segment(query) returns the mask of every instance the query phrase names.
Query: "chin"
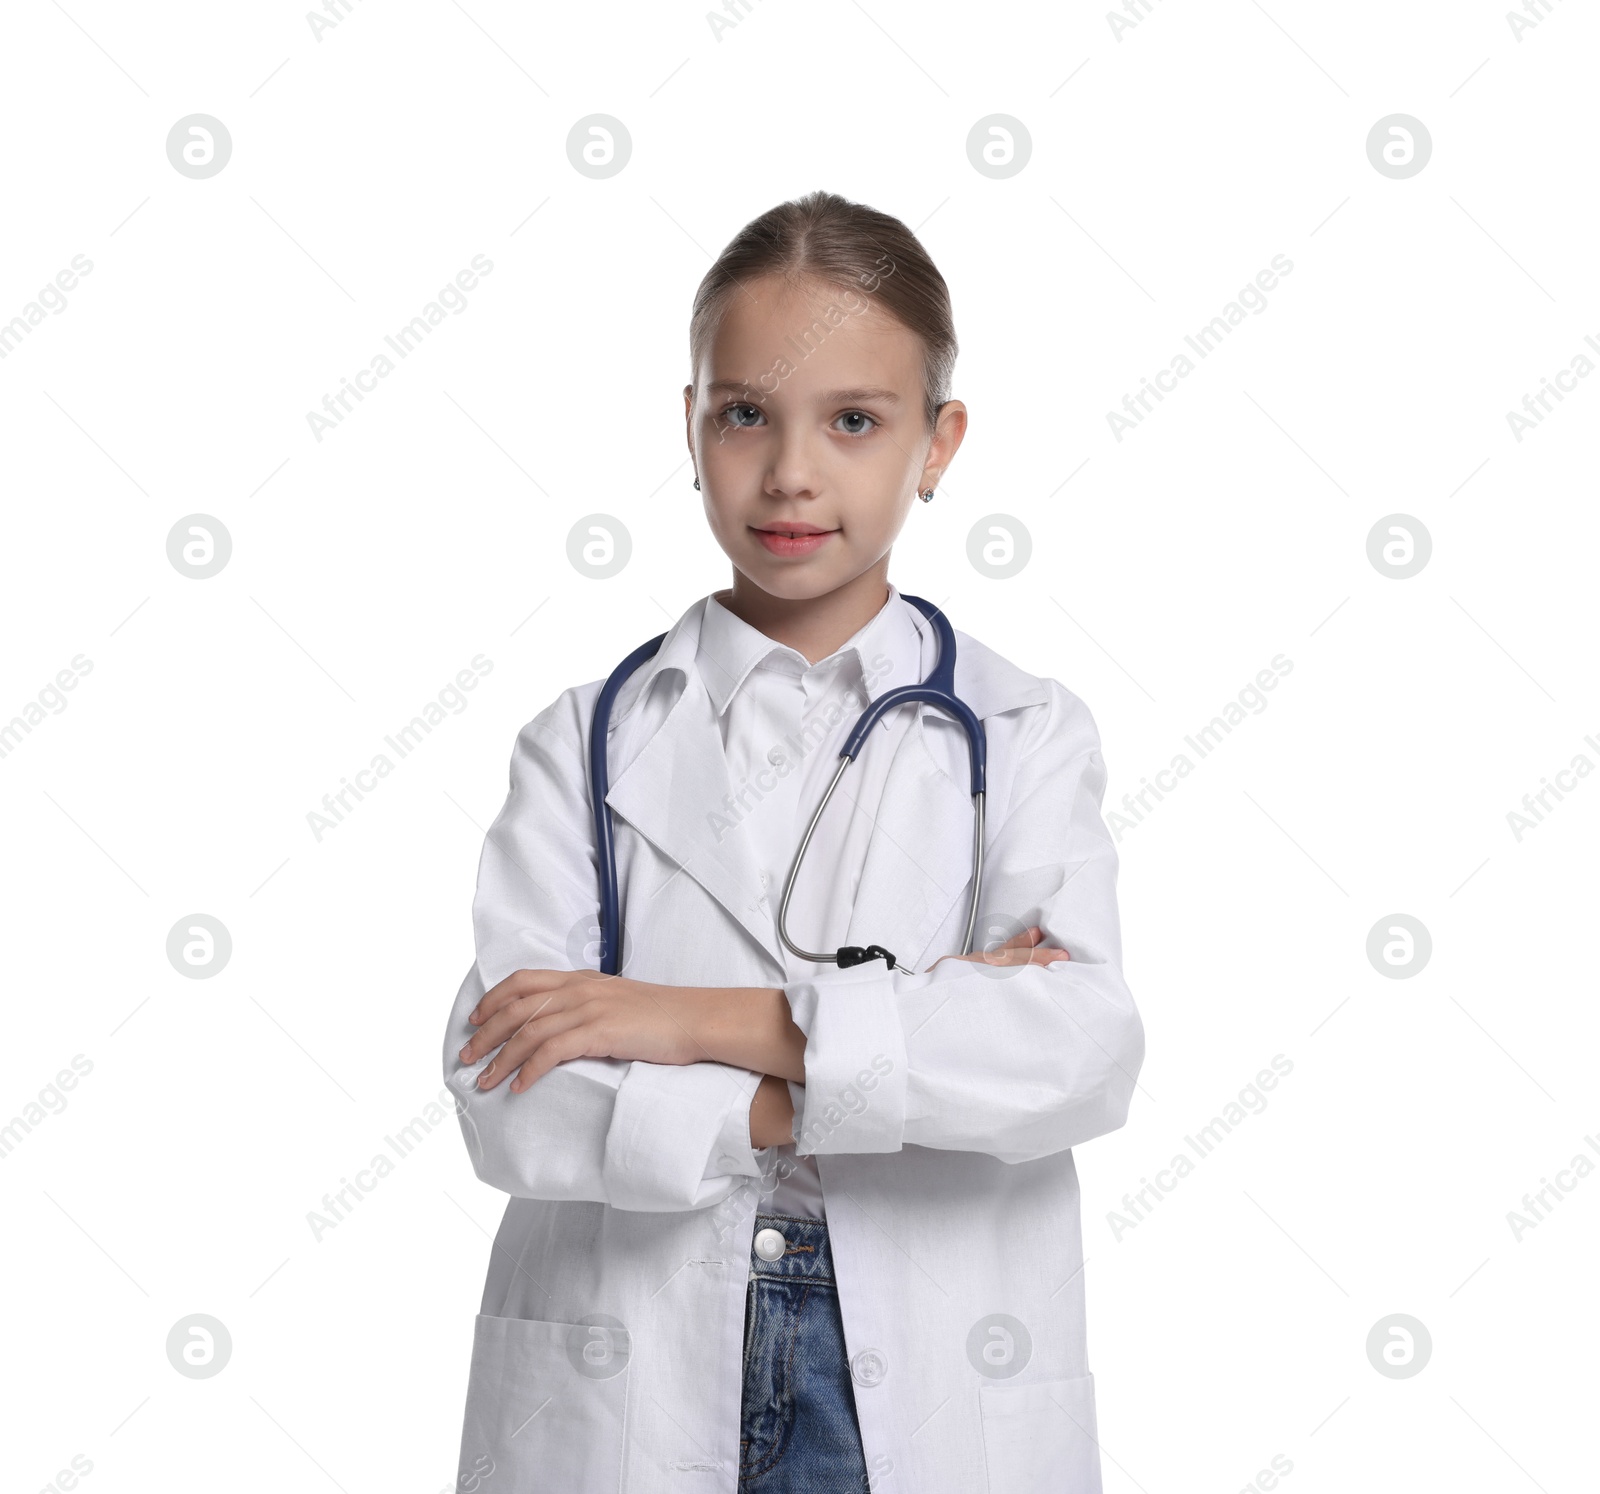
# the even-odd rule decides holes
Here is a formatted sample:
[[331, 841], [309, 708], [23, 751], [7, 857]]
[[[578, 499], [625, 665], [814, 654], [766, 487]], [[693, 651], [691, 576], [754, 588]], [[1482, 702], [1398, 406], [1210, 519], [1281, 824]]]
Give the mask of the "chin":
[[821, 590], [814, 576], [803, 573], [800, 567], [763, 565], [758, 563], [750, 570], [751, 578], [771, 595], [795, 599], [816, 594]]
[[[800, 566], [777, 567], [758, 564], [747, 570], [746, 574], [760, 589], [769, 595], [786, 601], [807, 601], [828, 594], [839, 584], [836, 580]], [[762, 559], [769, 559], [763, 554]]]

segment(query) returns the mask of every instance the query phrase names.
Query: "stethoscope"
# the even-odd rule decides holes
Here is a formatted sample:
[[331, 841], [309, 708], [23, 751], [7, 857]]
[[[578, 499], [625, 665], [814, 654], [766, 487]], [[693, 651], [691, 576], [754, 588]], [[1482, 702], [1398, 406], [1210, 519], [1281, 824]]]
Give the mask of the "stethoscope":
[[[832, 953], [806, 951], [787, 937], [786, 917], [797, 875], [817, 824], [846, 769], [859, 753], [871, 729], [887, 712], [903, 704], [920, 701], [938, 707], [958, 722], [967, 737], [975, 818], [971, 881], [972, 891], [962, 955], [971, 951], [983, 869], [986, 736], [981, 721], [954, 692], [955, 638], [945, 614], [925, 599], [900, 593], [929, 619], [935, 630], [939, 656], [924, 682], [887, 690], [862, 713], [840, 753], [840, 763], [808, 825], [785, 884], [777, 925], [781, 942], [800, 959], [847, 968], [883, 957], [888, 969], [914, 974], [881, 945], [845, 946]], [[607, 739], [612, 705], [623, 684], [641, 664], [656, 654], [667, 635], [662, 633], [634, 650], [609, 675], [598, 696], [592, 716], [589, 755], [597, 849], [600, 901], [600, 971], [612, 975], [618, 974], [622, 928], [612, 820], [608, 803]]]

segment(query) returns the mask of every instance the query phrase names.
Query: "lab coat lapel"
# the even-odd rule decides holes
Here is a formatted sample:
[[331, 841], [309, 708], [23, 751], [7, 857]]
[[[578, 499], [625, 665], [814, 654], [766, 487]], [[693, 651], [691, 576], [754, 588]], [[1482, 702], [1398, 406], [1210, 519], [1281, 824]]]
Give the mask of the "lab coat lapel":
[[[901, 737], [886, 782], [879, 811], [869, 842], [845, 943], [862, 946], [876, 943], [888, 949], [900, 964], [919, 974], [930, 960], [917, 963], [957, 897], [968, 889], [973, 841], [973, 804], [965, 784], [957, 785], [936, 762], [929, 749], [925, 716], [933, 708], [917, 705], [915, 720]], [[842, 793], [851, 781], [848, 769], [838, 791]], [[932, 951], [934, 957], [960, 949]]]
[[770, 912], [760, 901], [765, 892], [747, 835], [728, 831], [738, 814], [727, 809], [733, 791], [713, 704], [697, 672], [689, 669], [684, 688], [665, 721], [609, 789], [606, 802], [680, 869], [675, 873], [695, 880], [782, 970], [784, 966]]

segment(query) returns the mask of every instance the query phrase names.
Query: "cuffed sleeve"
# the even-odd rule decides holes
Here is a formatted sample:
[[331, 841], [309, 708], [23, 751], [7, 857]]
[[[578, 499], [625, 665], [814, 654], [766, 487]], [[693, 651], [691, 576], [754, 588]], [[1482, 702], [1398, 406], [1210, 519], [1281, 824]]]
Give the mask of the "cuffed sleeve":
[[726, 1195], [729, 1176], [758, 1176], [759, 1170], [750, 1142], [748, 1114], [761, 1075], [711, 1061], [671, 1067], [637, 1061], [631, 1063], [617, 1094], [605, 1146], [603, 1174], [608, 1200], [618, 1209], [667, 1210], [708, 1206]]
[[[1041, 927], [1046, 945], [1067, 950], [1070, 961], [1002, 967], [949, 958], [914, 976], [886, 970], [881, 964], [824, 973], [783, 986], [793, 1019], [806, 1034], [804, 1109], [796, 1124], [799, 1152], [892, 1152], [905, 1145], [989, 1153], [1006, 1162], [1022, 1162], [1072, 1147], [1124, 1124], [1144, 1052], [1143, 1026], [1121, 971], [1120, 930], [1115, 894], [1117, 852], [1099, 811], [1107, 778], [1095, 726], [1084, 703], [1054, 682], [1044, 724], [1020, 765], [1010, 807], [987, 852], [979, 926]], [[957, 901], [964, 913], [971, 884]]]
[[790, 1099], [792, 1112], [791, 1144], [798, 1142], [800, 1122], [804, 1111], [806, 1090], [803, 1084], [789, 1079], [786, 1083]]
[[574, 691], [568, 691], [520, 732], [511, 762], [510, 796], [488, 832], [480, 861], [473, 916], [477, 958], [457, 993], [445, 1034], [443, 1065], [475, 1172], [482, 1181], [515, 1197], [601, 1201], [626, 1210], [672, 1211], [708, 1208], [760, 1171], [750, 1143], [748, 1111], [761, 1074], [719, 1063], [703, 1062], [679, 1066], [586, 1057], [559, 1064], [520, 1094], [507, 1081], [486, 1092], [475, 1084], [492, 1053], [467, 1066], [458, 1054], [476, 1030], [468, 1016], [488, 989], [519, 969], [593, 969], [598, 927], [598, 869], [582, 759], [583, 725]]
[[798, 1096], [795, 1127], [797, 1151], [802, 1154], [832, 1151], [865, 1152], [898, 1152], [906, 1138], [907, 1047], [893, 977], [881, 968], [859, 967], [784, 986], [794, 1023], [806, 1033], [805, 1086], [791, 1086], [791, 1096]]

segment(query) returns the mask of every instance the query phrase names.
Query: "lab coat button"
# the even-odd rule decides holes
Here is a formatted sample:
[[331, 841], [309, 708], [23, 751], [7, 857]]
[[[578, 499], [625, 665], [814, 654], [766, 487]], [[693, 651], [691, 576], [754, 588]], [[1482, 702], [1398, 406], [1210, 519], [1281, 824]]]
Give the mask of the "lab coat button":
[[874, 1348], [867, 1348], [862, 1350], [853, 1357], [850, 1364], [852, 1376], [858, 1384], [870, 1388], [882, 1383], [887, 1373], [886, 1357], [881, 1351]]
[[756, 1233], [753, 1244], [755, 1252], [762, 1259], [770, 1262], [778, 1260], [786, 1253], [788, 1243], [784, 1235], [776, 1229], [764, 1228]]

